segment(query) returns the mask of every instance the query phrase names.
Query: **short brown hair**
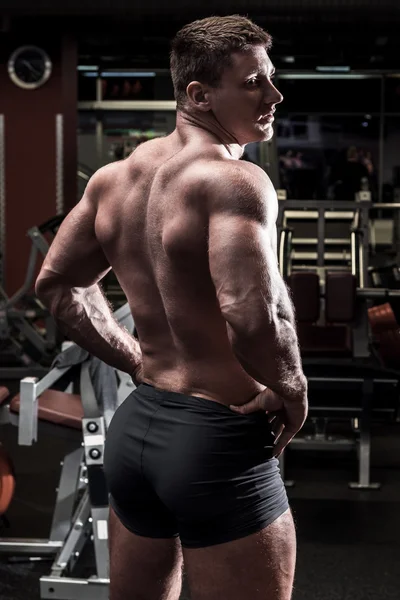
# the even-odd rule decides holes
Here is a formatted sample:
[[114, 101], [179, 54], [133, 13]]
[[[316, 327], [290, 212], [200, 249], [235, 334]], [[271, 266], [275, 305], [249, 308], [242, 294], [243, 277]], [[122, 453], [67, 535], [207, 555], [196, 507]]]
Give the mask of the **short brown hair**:
[[199, 81], [213, 87], [217, 87], [224, 70], [232, 64], [231, 53], [244, 50], [251, 45], [262, 45], [268, 51], [272, 44], [272, 37], [260, 27], [247, 18], [239, 15], [233, 15], [224, 17], [211, 17], [195, 21], [183, 27], [176, 35], [172, 43], [170, 67], [178, 109], [182, 108], [186, 100], [186, 89], [191, 81]]

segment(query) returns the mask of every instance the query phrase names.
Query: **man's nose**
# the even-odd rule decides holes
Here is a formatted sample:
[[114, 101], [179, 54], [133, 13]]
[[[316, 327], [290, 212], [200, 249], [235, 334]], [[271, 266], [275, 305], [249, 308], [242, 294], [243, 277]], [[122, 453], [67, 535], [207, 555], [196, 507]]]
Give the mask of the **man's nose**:
[[283, 96], [275, 86], [272, 82], [270, 82], [266, 90], [265, 97], [265, 103], [268, 104], [278, 104], [282, 102], [284, 98], [283, 97]]

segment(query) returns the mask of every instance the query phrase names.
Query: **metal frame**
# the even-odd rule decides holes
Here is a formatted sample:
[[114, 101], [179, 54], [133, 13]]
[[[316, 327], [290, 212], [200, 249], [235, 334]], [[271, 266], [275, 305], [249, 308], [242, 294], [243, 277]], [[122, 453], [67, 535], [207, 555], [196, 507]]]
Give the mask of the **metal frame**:
[[[362, 405], [351, 407], [339, 406], [325, 407], [312, 407], [312, 413], [337, 413], [339, 417], [352, 418], [357, 411], [359, 423], [358, 437], [351, 439], [343, 437], [333, 437], [327, 438], [323, 435], [312, 437], [298, 436], [292, 440], [289, 450], [314, 450], [337, 451], [356, 449], [358, 456], [358, 481], [348, 483], [350, 489], [367, 490], [379, 490], [382, 484], [370, 481], [371, 433], [371, 427], [373, 412], [373, 402], [376, 383], [383, 383], [399, 388], [399, 380], [385, 375], [381, 378], [368, 378], [352, 377], [348, 378], [320, 376], [322, 377], [309, 377], [310, 388], [314, 384], [358, 384], [362, 390]], [[287, 487], [291, 487], [295, 484], [293, 480], [285, 480], [285, 457], [283, 453], [280, 458], [280, 465], [281, 473]], [[382, 409], [382, 413], [393, 413], [388, 409]]]
[[56, 166], [56, 214], [60, 215], [64, 213], [64, 140], [64, 118], [62, 114], [57, 114], [55, 118], [55, 125], [56, 137], [55, 144]]
[[[56, 555], [51, 570], [50, 576], [40, 579], [41, 597], [66, 599], [83, 597], [96, 600], [100, 597], [108, 598], [108, 536], [107, 532], [108, 510], [108, 497], [105, 493], [102, 506], [95, 506], [96, 496], [91, 498], [90, 470], [96, 462], [95, 468], [102, 468], [103, 460], [103, 452], [96, 461], [91, 455], [91, 450], [104, 447], [105, 437], [104, 417], [83, 419], [83, 447], [79, 447], [64, 458], [57, 494], [49, 540], [7, 539], [0, 540], [0, 552], [34, 555]], [[67, 367], [63, 369], [54, 369], [44, 378], [38, 382], [31, 377], [21, 381], [21, 397], [19, 421], [19, 444], [30, 445], [37, 439], [38, 420], [37, 409], [37, 397], [71, 368]], [[75, 566], [88, 539], [93, 539], [96, 561], [96, 576], [89, 579], [70, 578], [68, 575]], [[89, 396], [89, 404], [92, 391], [86, 387], [82, 388], [81, 379], [81, 397], [85, 413], [85, 399]], [[91, 433], [87, 425], [97, 423], [98, 431]], [[98, 586], [87, 585], [98, 581], [106, 591], [100, 590]], [[81, 589], [86, 589], [86, 595], [82, 595]]]
[[[43, 306], [43, 311], [30, 309], [26, 310], [15, 308], [19, 301], [31, 290], [35, 276], [37, 259], [40, 254], [45, 256], [49, 248], [49, 244], [39, 228], [35, 226], [28, 230], [27, 235], [33, 241], [29, 256], [27, 269], [24, 282], [20, 289], [15, 292], [10, 298], [0, 284], [0, 303], [2, 307], [2, 315], [0, 319], [0, 338], [9, 340], [10, 344], [16, 347], [17, 356], [21, 354], [20, 344], [13, 338], [11, 326], [23, 334], [37, 350], [42, 355], [54, 351], [57, 345], [57, 331], [54, 320]], [[13, 367], [2, 367], [0, 371], [0, 378], [20, 378], [26, 375], [27, 367], [20, 369]], [[46, 336], [41, 335], [28, 320], [40, 316], [46, 321]], [[26, 355], [24, 358], [31, 372], [31, 366], [35, 366], [35, 361]], [[42, 369], [40, 374], [44, 374]]]
[[[83, 375], [89, 372], [84, 363], [81, 368], [81, 398], [85, 416], [82, 421], [83, 445], [65, 457], [62, 467], [49, 540], [4, 539], [0, 541], [0, 552], [14, 553], [56, 555], [49, 576], [45, 576], [40, 579], [41, 598], [54, 598], [62, 600], [80, 599], [95, 600], [108, 599], [109, 591], [108, 516], [108, 495], [103, 472], [103, 461], [106, 430], [105, 419], [98, 406], [90, 379]], [[20, 412], [18, 422], [19, 431], [18, 440], [20, 445], [31, 445], [38, 438], [38, 396], [50, 387], [71, 369], [71, 367], [53, 368], [41, 381], [31, 377], [22, 379], [20, 389]], [[85, 545], [89, 539], [93, 540], [96, 563], [96, 574], [89, 578], [74, 578], [69, 575], [79, 559]], [[127, 303], [114, 312], [114, 318], [132, 333], [134, 328], [134, 322]], [[128, 385], [127, 377], [121, 375], [118, 396], [118, 406], [134, 388], [133, 381]], [[75, 346], [72, 342], [67, 347]]]
[[[285, 278], [292, 272], [292, 259], [294, 254], [290, 248], [293, 232], [288, 226], [288, 219], [310, 219], [317, 220], [318, 240], [311, 240], [313, 244], [317, 243], [317, 252], [302, 254], [316, 259], [315, 265], [303, 266], [306, 270], [314, 269], [321, 277], [322, 287], [324, 283], [324, 270], [332, 267], [324, 264], [329, 254], [325, 252], [325, 218], [352, 220], [350, 243], [351, 272], [357, 279], [357, 299], [358, 305], [357, 318], [353, 328], [353, 359], [365, 359], [370, 357], [369, 342], [369, 328], [367, 308], [367, 300], [392, 297], [400, 297], [400, 290], [375, 289], [366, 287], [368, 279], [368, 267], [367, 260], [369, 248], [369, 211], [373, 207], [368, 192], [365, 196], [360, 192], [359, 201], [353, 202], [307, 200], [303, 201], [279, 201], [279, 213], [278, 224], [281, 230], [279, 245], [279, 259], [281, 275]], [[358, 481], [350, 484], [351, 489], [379, 489], [379, 484], [370, 482], [370, 454], [371, 444], [370, 429], [373, 409], [374, 385], [378, 381], [398, 386], [399, 379], [345, 378], [324, 376], [307, 378], [310, 384], [321, 382], [325, 385], [331, 383], [347, 384], [356, 383], [362, 387], [362, 406], [359, 407], [360, 415], [359, 421], [360, 425], [358, 439], [328, 439], [322, 433], [310, 438], [299, 436], [292, 441], [292, 447], [296, 449], [349, 449], [355, 446], [358, 450], [359, 477]], [[355, 409], [347, 410], [339, 405], [328, 410], [350, 416]], [[310, 411], [327, 414], [327, 407], [312, 407]], [[284, 478], [285, 461], [282, 456], [280, 467]], [[287, 481], [285, 485], [292, 486], [294, 481]], [[390, 204], [384, 208], [397, 208]], [[302, 244], [303, 239], [295, 238]], [[324, 364], [319, 361], [322, 369]], [[302, 363], [306, 364], [307, 358]]]

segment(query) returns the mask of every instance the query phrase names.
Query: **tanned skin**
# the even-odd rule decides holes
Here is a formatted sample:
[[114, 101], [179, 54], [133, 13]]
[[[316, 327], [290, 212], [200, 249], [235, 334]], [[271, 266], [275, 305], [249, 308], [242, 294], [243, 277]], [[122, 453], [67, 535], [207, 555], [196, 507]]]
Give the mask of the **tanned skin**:
[[[269, 140], [273, 135], [272, 122], [264, 116], [273, 113], [282, 96], [272, 83], [273, 66], [264, 48], [257, 45], [232, 55], [232, 67], [226, 68], [217, 89], [200, 82], [189, 83], [185, 108], [178, 111], [176, 129], [170, 136], [143, 144], [126, 160], [103, 167], [91, 178], [83, 198], [64, 221], [48, 253], [37, 282], [37, 295], [49, 308], [62, 331], [81, 346], [114, 367], [132, 374], [135, 381], [229, 405], [243, 415], [260, 409], [271, 413], [278, 439], [274, 455], [278, 456], [303, 424], [307, 414], [307, 383], [302, 371], [292, 305], [278, 269], [276, 247], [277, 195], [268, 177], [261, 168], [240, 160], [246, 143]], [[295, 562], [295, 536], [292, 518], [289, 511], [262, 532], [221, 546], [183, 551], [193, 600], [267, 598], [273, 600], [290, 600]], [[147, 540], [128, 532], [110, 511], [111, 600], [133, 597], [174, 600], [179, 598], [182, 554], [177, 540]], [[115, 322], [98, 283], [112, 267], [128, 300], [139, 336], [139, 342]]]

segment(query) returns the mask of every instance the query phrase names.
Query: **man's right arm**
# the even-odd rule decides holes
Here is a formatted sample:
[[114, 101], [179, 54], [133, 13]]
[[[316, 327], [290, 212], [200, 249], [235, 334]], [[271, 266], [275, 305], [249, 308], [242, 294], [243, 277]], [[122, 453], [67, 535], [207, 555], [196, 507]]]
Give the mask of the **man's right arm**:
[[216, 200], [211, 202], [209, 222], [209, 264], [222, 314], [228, 325], [228, 331], [233, 351], [241, 365], [249, 375], [275, 392], [287, 402], [307, 400], [307, 383], [302, 368], [292, 304], [285, 284], [279, 272], [276, 254], [272, 241], [276, 218], [274, 190], [270, 184], [263, 192], [246, 177], [241, 177], [216, 191]]

